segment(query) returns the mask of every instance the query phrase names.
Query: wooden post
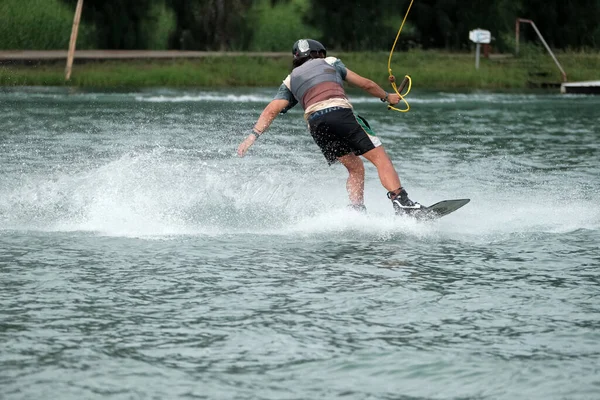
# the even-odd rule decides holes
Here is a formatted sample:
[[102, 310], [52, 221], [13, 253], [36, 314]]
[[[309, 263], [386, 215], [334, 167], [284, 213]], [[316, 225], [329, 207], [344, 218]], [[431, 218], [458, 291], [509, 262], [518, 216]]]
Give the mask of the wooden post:
[[82, 12], [83, 0], [78, 0], [75, 13], [70, 41], [67, 59], [67, 62], [65, 74], [65, 80], [67, 81], [70, 79], [71, 75], [75, 49], [81, 15]]
[[517, 18], [516, 20], [515, 33], [515, 40], [516, 46], [515, 55], [519, 56], [519, 47], [520, 29], [520, 18]]
[[483, 56], [488, 59], [490, 58], [491, 49], [491, 45], [487, 43], [486, 42], [483, 46]]

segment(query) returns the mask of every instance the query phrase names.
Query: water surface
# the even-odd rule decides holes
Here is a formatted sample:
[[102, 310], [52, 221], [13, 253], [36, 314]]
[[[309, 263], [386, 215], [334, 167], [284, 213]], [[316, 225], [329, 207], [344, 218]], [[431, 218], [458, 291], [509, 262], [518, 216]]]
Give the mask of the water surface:
[[0, 90], [0, 382], [4, 398], [116, 399], [149, 398], [265, 399], [589, 399], [600, 397], [600, 250], [600, 131], [600, 98], [546, 94], [412, 93], [410, 113], [388, 112], [379, 101], [353, 94], [351, 100], [380, 136], [412, 198], [427, 205], [446, 198], [471, 198], [470, 205], [434, 223], [395, 218], [373, 166], [367, 165], [366, 216], [348, 211], [343, 166], [328, 167], [306, 130], [299, 110], [279, 118], [242, 160], [234, 152], [274, 90], [190, 91], [152, 90], [135, 93], [88, 92], [38, 88]]

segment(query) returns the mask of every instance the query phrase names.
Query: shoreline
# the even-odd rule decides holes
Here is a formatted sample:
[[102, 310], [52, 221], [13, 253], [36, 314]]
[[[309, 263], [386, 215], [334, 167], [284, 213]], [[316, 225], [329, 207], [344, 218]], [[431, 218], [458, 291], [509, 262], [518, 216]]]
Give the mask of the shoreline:
[[[169, 50], [164, 51], [148, 50], [80, 50], [75, 52], [74, 58], [74, 62], [89, 61], [128, 60], [149, 60], [172, 59], [193, 59], [211, 57], [238, 57], [242, 56], [253, 57], [258, 57], [281, 58], [288, 57], [290, 53], [276, 52], [265, 53], [253, 52], [230, 52], [208, 51], [191, 51]], [[29, 63], [54, 62], [62, 61], [66, 62], [68, 53], [68, 50], [0, 50], [0, 65], [6, 64]]]
[[[77, 51], [71, 80], [65, 83], [64, 72], [67, 51], [0, 51], [0, 86], [57, 86], [106, 89], [164, 87], [181, 88], [185, 87], [204, 88], [249, 87], [278, 86], [290, 69], [292, 57], [286, 53], [272, 53], [172, 51]], [[546, 89], [559, 91], [561, 80], [560, 73], [548, 55], [540, 53], [515, 57], [511, 54], [493, 54], [488, 58], [480, 58], [480, 69], [475, 69], [475, 55], [471, 53], [452, 53], [441, 51], [414, 50], [407, 52], [395, 52], [392, 59], [391, 70], [398, 82], [407, 74], [411, 76], [417, 88], [432, 90], [519, 90]], [[388, 52], [356, 53], [339, 53], [331, 52], [331, 56], [339, 57], [348, 68], [373, 80], [385, 88], [389, 86], [387, 66], [389, 56]], [[558, 56], [571, 82], [600, 79], [600, 53], [566, 52]]]

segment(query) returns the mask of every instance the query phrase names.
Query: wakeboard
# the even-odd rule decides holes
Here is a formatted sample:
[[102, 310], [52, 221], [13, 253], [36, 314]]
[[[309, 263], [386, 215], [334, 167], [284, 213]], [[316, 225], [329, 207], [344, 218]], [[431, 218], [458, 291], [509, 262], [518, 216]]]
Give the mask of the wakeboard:
[[436, 203], [421, 210], [416, 210], [407, 215], [420, 220], [432, 220], [440, 218], [453, 212], [457, 210], [465, 205], [470, 202], [470, 199], [454, 199], [450, 200], [444, 200]]

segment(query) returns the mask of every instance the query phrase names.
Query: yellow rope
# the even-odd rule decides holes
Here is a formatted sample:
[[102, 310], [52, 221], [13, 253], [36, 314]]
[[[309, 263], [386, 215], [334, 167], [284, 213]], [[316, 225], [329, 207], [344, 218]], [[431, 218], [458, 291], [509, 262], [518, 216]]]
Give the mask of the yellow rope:
[[[414, 0], [411, 1], [399, 29], [393, 45], [391, 49], [388, 61], [388, 66], [389, 80], [395, 92], [406, 105], [407, 108], [402, 110], [392, 106], [393, 105], [388, 105], [388, 109], [397, 111], [402, 112], [407, 112], [410, 110], [410, 106], [405, 97], [410, 92], [412, 85], [412, 81], [409, 75], [405, 75], [405, 77], [400, 87], [400, 91], [399, 91], [395, 81], [395, 77], [392, 73], [391, 64], [392, 56], [398, 40], [408, 15], [412, 6]], [[408, 85], [408, 90], [403, 94], [399, 93], [407, 83]]]

